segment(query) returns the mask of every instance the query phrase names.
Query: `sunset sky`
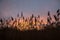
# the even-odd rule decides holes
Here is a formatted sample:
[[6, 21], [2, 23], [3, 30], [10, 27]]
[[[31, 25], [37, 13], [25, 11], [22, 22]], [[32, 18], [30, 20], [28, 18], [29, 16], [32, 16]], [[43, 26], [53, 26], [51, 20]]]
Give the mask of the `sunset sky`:
[[56, 10], [60, 8], [60, 0], [0, 0], [0, 17], [11, 17], [9, 16], [17, 17], [15, 16], [19, 13], [20, 16], [21, 12], [22, 11], [25, 17], [30, 16], [32, 15], [30, 14], [34, 14], [35, 16], [39, 15], [44, 18], [45, 17], [47, 17], [47, 12], [50, 11], [51, 15], [56, 14]]

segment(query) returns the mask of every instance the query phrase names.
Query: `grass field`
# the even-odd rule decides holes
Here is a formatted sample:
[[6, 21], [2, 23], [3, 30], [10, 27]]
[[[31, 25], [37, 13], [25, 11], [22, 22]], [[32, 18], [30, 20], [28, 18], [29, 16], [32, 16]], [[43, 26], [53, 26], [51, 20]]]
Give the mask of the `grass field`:
[[38, 30], [34, 30], [22, 31], [10, 28], [4, 28], [0, 29], [0, 40], [56, 40], [60, 39], [60, 30], [56, 28], [54, 29], [47, 29], [36, 31]]

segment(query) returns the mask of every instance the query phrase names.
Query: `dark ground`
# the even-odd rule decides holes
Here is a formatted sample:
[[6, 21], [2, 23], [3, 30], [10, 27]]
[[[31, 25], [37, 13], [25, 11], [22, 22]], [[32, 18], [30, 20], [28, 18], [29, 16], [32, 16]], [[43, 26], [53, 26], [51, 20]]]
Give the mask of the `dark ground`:
[[47, 29], [38, 31], [36, 30], [32, 30], [24, 31], [20, 31], [15, 29], [9, 28], [3, 28], [1, 29], [0, 30], [0, 40], [59, 40], [60, 38], [60, 30], [58, 29]]

